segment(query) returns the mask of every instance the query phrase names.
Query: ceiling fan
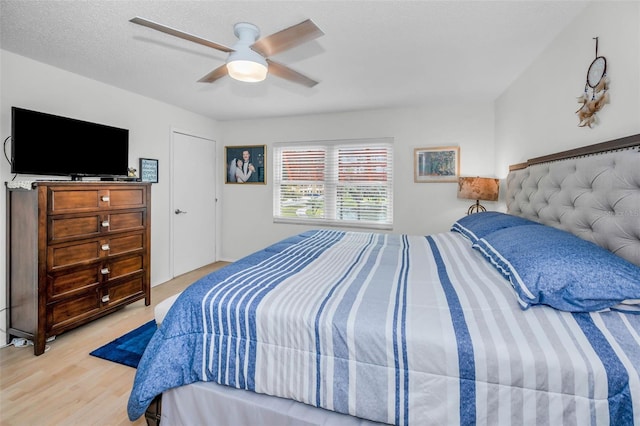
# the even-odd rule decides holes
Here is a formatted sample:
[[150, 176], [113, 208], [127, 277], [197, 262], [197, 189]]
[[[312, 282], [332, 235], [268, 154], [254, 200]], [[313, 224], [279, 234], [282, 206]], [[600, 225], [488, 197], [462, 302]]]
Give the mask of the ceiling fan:
[[216, 49], [229, 54], [225, 64], [213, 70], [198, 81], [211, 83], [227, 75], [237, 80], [248, 82], [255, 82], [265, 80], [267, 72], [284, 79], [309, 87], [315, 86], [318, 82], [284, 65], [268, 58], [273, 55], [295, 47], [324, 35], [323, 31], [318, 28], [314, 22], [309, 19], [270, 35], [259, 39], [259, 29], [253, 24], [241, 22], [234, 25], [234, 33], [239, 40], [231, 48], [223, 45], [140, 17], [133, 17], [130, 22], [144, 26], [177, 37]]

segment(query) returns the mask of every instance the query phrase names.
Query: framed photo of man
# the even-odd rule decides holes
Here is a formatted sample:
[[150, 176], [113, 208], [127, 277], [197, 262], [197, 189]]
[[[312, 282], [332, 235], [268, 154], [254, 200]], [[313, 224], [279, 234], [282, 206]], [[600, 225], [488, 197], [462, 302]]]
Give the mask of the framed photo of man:
[[251, 145], [247, 146], [225, 146], [225, 164], [226, 174], [225, 183], [232, 184], [266, 184], [266, 145]]

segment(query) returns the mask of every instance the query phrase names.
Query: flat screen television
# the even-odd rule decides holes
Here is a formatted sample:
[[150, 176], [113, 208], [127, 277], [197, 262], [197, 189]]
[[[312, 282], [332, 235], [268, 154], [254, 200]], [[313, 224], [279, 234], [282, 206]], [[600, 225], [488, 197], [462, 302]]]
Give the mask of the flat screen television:
[[75, 180], [84, 177], [97, 177], [114, 178], [127, 176], [128, 168], [128, 148], [129, 130], [35, 111], [12, 106], [11, 172], [17, 174], [67, 176]]

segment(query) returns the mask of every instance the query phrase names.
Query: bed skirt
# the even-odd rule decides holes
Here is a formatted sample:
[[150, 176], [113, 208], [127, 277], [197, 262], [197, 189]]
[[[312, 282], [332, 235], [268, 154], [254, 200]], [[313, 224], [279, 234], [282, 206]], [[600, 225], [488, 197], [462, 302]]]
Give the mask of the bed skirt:
[[190, 385], [175, 388], [163, 393], [161, 402], [157, 397], [147, 410], [145, 417], [149, 426], [187, 424], [205, 424], [209, 426], [227, 426], [231, 424], [235, 426], [270, 426], [274, 425], [327, 426], [379, 426], [383, 424], [322, 409], [291, 400], [229, 387], [210, 382], [197, 382]]

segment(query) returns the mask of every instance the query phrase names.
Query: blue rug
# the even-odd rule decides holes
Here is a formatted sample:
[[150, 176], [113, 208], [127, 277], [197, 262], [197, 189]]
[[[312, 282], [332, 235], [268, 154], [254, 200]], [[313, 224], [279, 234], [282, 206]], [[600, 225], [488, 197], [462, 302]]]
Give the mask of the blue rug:
[[136, 369], [145, 349], [157, 328], [155, 320], [152, 320], [147, 323], [135, 329], [107, 344], [97, 349], [89, 354], [107, 360], [126, 365]]

